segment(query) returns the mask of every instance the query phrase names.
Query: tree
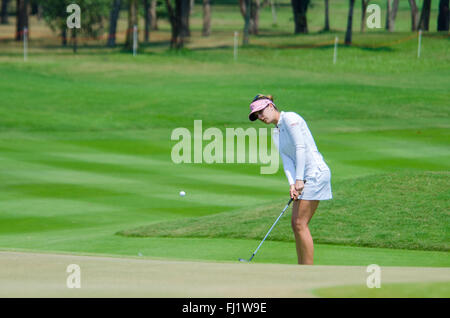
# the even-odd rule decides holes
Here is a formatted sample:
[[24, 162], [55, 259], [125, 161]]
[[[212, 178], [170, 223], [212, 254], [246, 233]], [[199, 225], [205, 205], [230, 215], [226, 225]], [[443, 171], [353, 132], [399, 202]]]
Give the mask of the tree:
[[109, 26], [109, 31], [107, 43], [107, 46], [112, 47], [116, 46], [116, 40], [117, 24], [120, 12], [121, 2], [121, 0], [112, 0], [112, 5], [110, 13]]
[[211, 0], [203, 0], [203, 22], [202, 35], [205, 36], [209, 36], [211, 33]]
[[172, 4], [171, 0], [165, 0], [170, 24], [171, 24], [171, 49], [179, 49], [184, 47], [185, 39], [187, 34], [186, 29], [190, 26], [185, 24], [189, 22], [188, 18], [186, 21], [186, 15], [189, 16], [190, 6], [190, 0], [174, 0], [175, 5]]
[[[77, 0], [76, 2], [80, 7], [82, 14], [82, 19], [81, 28], [74, 32], [72, 32], [72, 40], [76, 42], [76, 37], [80, 34], [84, 34], [93, 37], [99, 37], [104, 31], [104, 22], [108, 16], [109, 8], [111, 0]], [[53, 31], [60, 31], [62, 38], [62, 43], [64, 46], [67, 42], [67, 17], [70, 15], [65, 11], [68, 5], [75, 2], [72, 0], [39, 0], [42, 7], [43, 18]]]
[[394, 31], [396, 15], [398, 10], [399, 0], [387, 0], [387, 4], [386, 23], [386, 28], [389, 32], [393, 32]]
[[325, 0], [325, 22], [324, 31], [328, 31], [330, 30], [329, 19], [329, 0]]
[[189, 0], [187, 1], [180, 1], [181, 10], [180, 15], [181, 13], [181, 33], [182, 33], [184, 37], [190, 37], [190, 33], [189, 22], [191, 8], [191, 3]]
[[150, 30], [158, 30], [157, 21], [157, 15], [156, 10], [157, 4], [157, 0], [143, 0], [144, 4], [144, 13], [145, 29], [144, 40], [147, 44], [149, 42]]
[[292, 7], [293, 11], [295, 28], [295, 34], [302, 33], [308, 33], [307, 16], [307, 11], [310, 0], [291, 0]]
[[144, 34], [144, 42], [147, 43], [149, 42], [150, 33], [151, 25], [151, 10], [150, 12], [151, 6], [151, 1], [149, 0], [143, 0], [144, 4], [144, 19], [145, 23]]
[[251, 21], [253, 22], [250, 26], [250, 30], [251, 34], [253, 34], [257, 35], [259, 32], [259, 14], [260, 4], [260, 0], [253, 0], [251, 3]]
[[428, 31], [429, 29], [429, 24], [431, 9], [431, 0], [424, 0], [423, 4], [420, 18], [419, 23], [419, 29], [421, 30]]
[[347, 22], [347, 27], [345, 39], [345, 44], [347, 45], [351, 45], [352, 43], [352, 28], [353, 16], [354, 6], [355, 0], [349, 0], [349, 10]]
[[365, 31], [366, 19], [366, 13], [368, 5], [370, 1], [371, 0], [361, 0], [362, 15], [361, 16], [361, 32], [363, 32]]
[[23, 40], [24, 36], [24, 28], [28, 28], [26, 29], [29, 30], [28, 22], [29, 16], [29, 12], [28, 8], [29, 4], [29, 0], [16, 0], [16, 32], [15, 41], [19, 41]]
[[8, 8], [9, 0], [2, 0], [1, 7], [0, 20], [0, 24], [8, 24]]
[[134, 48], [133, 47], [134, 27], [138, 25], [138, 0], [128, 0], [128, 26], [126, 34], [125, 48], [130, 49]]
[[390, 22], [389, 18], [391, 10], [391, 0], [387, 0], [386, 16], [385, 29], [388, 30], [389, 30], [389, 22]]
[[151, 30], [158, 30], [157, 19], [157, 9], [156, 11], [157, 5], [159, 5], [156, 0], [151, 0], [150, 10], [150, 14], [151, 22], [150, 21]]
[[449, 13], [450, 15], [449, 8], [449, 0], [440, 0], [439, 6], [439, 10], [437, 24], [437, 31], [449, 31]]
[[[243, 35], [243, 44], [244, 46], [249, 44], [249, 36], [250, 22], [251, 16], [250, 12], [251, 4], [251, 0], [246, 0], [241, 2], [241, 0], [240, 1], [241, 7], [240, 5], [241, 10], [241, 14], [243, 14], [244, 11], [245, 13], [245, 19]], [[244, 4], [244, 5], [241, 4], [245, 3]]]
[[[259, 16], [260, 0], [239, 0], [240, 11], [242, 16], [243, 16], [245, 23], [248, 24], [248, 34], [258, 34], [259, 30]], [[247, 18], [248, 7], [249, 9], [249, 15]]]
[[40, 3], [40, 0], [30, 0], [31, 8], [31, 15], [35, 15], [36, 16], [38, 21], [42, 18], [42, 7]]
[[409, 2], [411, 10], [411, 29], [412, 31], [416, 31], [418, 26], [418, 13], [419, 11], [415, 0], [409, 0]]

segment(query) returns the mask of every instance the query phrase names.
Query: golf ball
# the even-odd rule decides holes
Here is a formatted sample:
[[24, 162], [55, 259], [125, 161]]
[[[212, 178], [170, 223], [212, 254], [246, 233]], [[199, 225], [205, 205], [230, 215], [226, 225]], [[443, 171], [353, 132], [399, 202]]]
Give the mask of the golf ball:
[[183, 191], [180, 191], [180, 196], [183, 197], [187, 194]]

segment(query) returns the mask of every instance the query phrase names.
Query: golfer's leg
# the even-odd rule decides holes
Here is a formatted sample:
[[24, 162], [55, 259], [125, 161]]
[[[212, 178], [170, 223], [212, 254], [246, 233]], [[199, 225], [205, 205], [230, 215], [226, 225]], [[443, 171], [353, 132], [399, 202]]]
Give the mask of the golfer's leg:
[[297, 200], [293, 202], [292, 214], [291, 225], [294, 233], [296, 244], [296, 249], [298, 260], [298, 264], [302, 264], [301, 253], [301, 241], [299, 233], [296, 228], [296, 220], [298, 215], [298, 211], [300, 206], [300, 200]]
[[314, 249], [313, 242], [308, 225], [313, 215], [317, 208], [320, 201], [316, 200], [299, 200], [294, 202], [292, 217], [292, 226], [296, 240], [296, 244], [298, 259], [298, 264], [307, 264], [312, 265], [313, 263]]

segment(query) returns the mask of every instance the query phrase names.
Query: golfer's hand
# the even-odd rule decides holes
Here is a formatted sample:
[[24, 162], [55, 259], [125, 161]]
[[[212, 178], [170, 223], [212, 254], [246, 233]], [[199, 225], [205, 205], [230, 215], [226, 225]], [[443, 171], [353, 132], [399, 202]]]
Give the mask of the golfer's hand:
[[303, 180], [296, 180], [295, 187], [295, 189], [298, 193], [300, 196], [302, 193], [304, 188], [304, 184]]
[[300, 194], [296, 191], [295, 186], [294, 184], [290, 186], [290, 197], [295, 200], [297, 200], [299, 195]]

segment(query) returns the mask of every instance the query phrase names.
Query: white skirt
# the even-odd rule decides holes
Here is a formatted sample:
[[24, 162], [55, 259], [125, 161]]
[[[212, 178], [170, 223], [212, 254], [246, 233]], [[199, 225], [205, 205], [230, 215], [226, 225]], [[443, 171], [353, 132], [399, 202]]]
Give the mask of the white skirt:
[[304, 187], [302, 194], [299, 197], [299, 199], [308, 200], [327, 200], [332, 199], [331, 180], [331, 175], [330, 170], [324, 170], [316, 174], [315, 177], [307, 178]]

